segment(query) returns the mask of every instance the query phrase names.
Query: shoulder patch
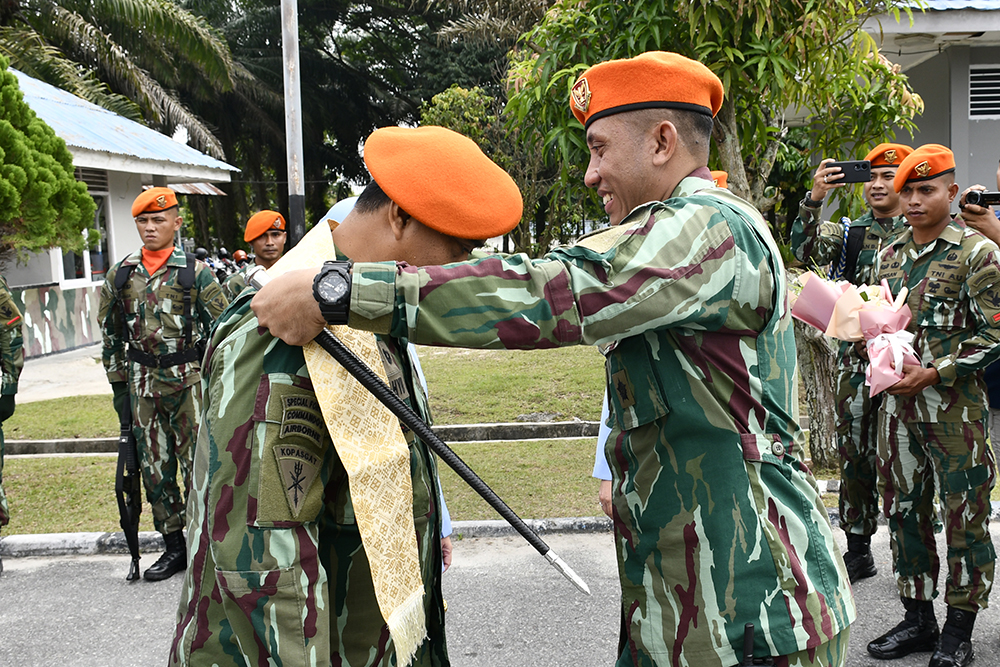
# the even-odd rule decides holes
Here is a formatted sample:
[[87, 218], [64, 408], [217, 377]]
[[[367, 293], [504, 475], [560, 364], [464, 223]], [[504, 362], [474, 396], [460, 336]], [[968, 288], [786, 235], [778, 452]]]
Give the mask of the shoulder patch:
[[297, 519], [304, 505], [310, 488], [318, 475], [321, 461], [319, 457], [303, 447], [292, 445], [276, 445], [273, 449], [280, 477], [289, 509], [293, 518]]
[[1000, 284], [1000, 268], [993, 264], [988, 264], [972, 275], [968, 280], [969, 291], [971, 295], [975, 296], [984, 290], [992, 286]]
[[313, 396], [301, 394], [289, 394], [281, 396], [282, 406], [282, 415], [280, 425], [279, 437], [284, 438], [290, 435], [297, 435], [305, 438], [318, 447], [323, 439], [323, 433], [326, 427], [318, 400]]

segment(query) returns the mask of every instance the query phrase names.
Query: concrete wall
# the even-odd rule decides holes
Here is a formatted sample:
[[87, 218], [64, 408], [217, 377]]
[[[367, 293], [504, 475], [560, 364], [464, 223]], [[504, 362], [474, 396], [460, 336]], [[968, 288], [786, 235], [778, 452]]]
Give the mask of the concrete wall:
[[[962, 188], [978, 183], [992, 190], [996, 187], [996, 175], [1000, 151], [1000, 119], [970, 119], [968, 109], [969, 68], [974, 64], [1000, 64], [1000, 48], [953, 46], [942, 53], [907, 71], [911, 87], [924, 98], [925, 112], [915, 120], [919, 128], [912, 140], [913, 147], [928, 143], [938, 143], [949, 147], [956, 154], [956, 179]], [[902, 143], [910, 142], [909, 134], [897, 130], [895, 138]]]

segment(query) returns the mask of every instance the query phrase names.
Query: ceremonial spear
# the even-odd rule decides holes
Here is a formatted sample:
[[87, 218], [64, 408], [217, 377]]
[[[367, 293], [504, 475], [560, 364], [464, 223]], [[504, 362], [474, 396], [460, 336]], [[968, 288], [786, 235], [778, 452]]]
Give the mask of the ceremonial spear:
[[[590, 590], [586, 582], [547, 545], [474, 471], [408, 406], [399, 398], [391, 388], [329, 330], [324, 328], [315, 339], [317, 343], [423, 441], [529, 543], [552, 565], [581, 591], [590, 595]], [[270, 279], [263, 267], [257, 267], [246, 274], [248, 283], [259, 290]]]

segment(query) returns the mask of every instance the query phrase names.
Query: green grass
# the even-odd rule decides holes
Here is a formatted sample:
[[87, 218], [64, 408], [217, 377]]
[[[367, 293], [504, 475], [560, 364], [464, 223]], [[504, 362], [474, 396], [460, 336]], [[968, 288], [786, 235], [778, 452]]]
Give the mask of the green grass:
[[421, 347], [419, 351], [420, 360], [428, 381], [431, 407], [436, 424], [458, 424], [488, 422], [514, 422], [521, 415], [537, 412], [553, 413], [560, 421], [575, 418], [592, 421], [599, 418], [604, 387], [604, 359], [593, 347], [574, 347], [551, 350], [519, 351], [490, 351]]
[[[3, 535], [73, 532], [106, 532], [119, 531], [118, 510], [114, 494], [114, 481], [117, 457], [91, 455], [70, 457], [22, 457], [6, 459], [3, 471], [3, 482], [11, 514], [10, 522], [3, 530]], [[140, 522], [140, 531], [153, 530], [151, 510], [145, 503]]]
[[119, 434], [118, 418], [113, 408], [112, 397], [107, 395], [69, 397], [29, 403], [18, 403], [14, 415], [3, 423], [4, 438], [8, 440], [26, 440], [115, 437]]
[[[597, 481], [590, 477], [593, 461], [593, 442], [587, 439], [567, 441], [456, 443], [453, 448], [522, 518], [541, 518], [563, 516], [596, 516], [601, 513], [597, 501]], [[115, 457], [90, 455], [71, 457], [20, 457], [8, 459], [3, 470], [3, 480], [11, 512], [10, 524], [3, 529], [3, 535], [73, 532], [113, 532], [119, 530], [118, 511], [114, 496]], [[452, 520], [499, 519], [498, 515], [445, 465], [440, 463], [440, 474]], [[150, 508], [144, 503], [139, 530], [153, 530]]]

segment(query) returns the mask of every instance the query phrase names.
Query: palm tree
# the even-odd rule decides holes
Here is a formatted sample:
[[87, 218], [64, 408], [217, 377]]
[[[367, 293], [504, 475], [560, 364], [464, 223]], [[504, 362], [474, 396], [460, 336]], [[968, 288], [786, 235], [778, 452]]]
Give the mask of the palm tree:
[[13, 0], [0, 6], [0, 53], [9, 59], [13, 67], [132, 119], [142, 118], [151, 126], [170, 134], [181, 124], [186, 128], [194, 146], [222, 160], [225, 156], [221, 144], [208, 125], [182, 102], [181, 90], [193, 96], [211, 95], [232, 90], [238, 81], [252, 78], [233, 62], [227, 43], [202, 19], [168, 0]]

